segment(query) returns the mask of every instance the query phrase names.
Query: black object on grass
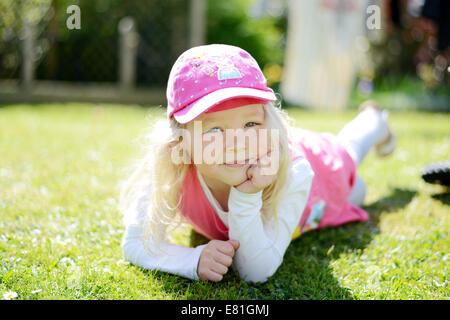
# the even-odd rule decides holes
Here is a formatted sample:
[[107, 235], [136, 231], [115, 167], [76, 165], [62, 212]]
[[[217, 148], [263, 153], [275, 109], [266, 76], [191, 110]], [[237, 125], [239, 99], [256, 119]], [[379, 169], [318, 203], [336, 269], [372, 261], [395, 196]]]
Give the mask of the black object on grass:
[[448, 162], [440, 162], [432, 163], [426, 166], [422, 169], [421, 176], [425, 182], [434, 184], [438, 184], [446, 186], [450, 186], [450, 161]]

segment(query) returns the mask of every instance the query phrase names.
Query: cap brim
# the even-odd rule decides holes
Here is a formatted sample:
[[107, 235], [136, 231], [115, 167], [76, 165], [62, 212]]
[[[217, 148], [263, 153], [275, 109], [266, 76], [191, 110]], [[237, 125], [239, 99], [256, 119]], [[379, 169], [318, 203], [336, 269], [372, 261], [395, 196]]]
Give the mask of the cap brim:
[[184, 124], [193, 120], [210, 108], [218, 104], [227, 100], [239, 97], [247, 97], [256, 98], [269, 101], [276, 101], [276, 97], [273, 91], [265, 91], [252, 88], [233, 87], [229, 88], [224, 88], [210, 93], [175, 113], [173, 115], [177, 122]]

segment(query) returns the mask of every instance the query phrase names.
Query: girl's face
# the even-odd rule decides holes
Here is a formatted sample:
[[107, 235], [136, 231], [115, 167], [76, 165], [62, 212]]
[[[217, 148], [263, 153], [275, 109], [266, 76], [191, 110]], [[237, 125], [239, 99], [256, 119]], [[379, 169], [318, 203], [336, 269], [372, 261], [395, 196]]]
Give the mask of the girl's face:
[[[196, 161], [196, 167], [210, 187], [214, 186], [219, 187], [238, 185], [247, 180], [247, 168], [256, 162], [250, 162], [259, 158], [270, 150], [270, 133], [266, 134], [267, 139], [260, 140], [266, 130], [266, 120], [263, 104], [254, 104], [211, 113], [204, 113], [186, 125], [190, 135], [190, 141], [186, 141], [186, 148], [193, 164]], [[198, 158], [198, 153], [202, 153], [203, 158]], [[205, 161], [207, 157], [215, 161]], [[193, 156], [197, 155], [197, 161]]]

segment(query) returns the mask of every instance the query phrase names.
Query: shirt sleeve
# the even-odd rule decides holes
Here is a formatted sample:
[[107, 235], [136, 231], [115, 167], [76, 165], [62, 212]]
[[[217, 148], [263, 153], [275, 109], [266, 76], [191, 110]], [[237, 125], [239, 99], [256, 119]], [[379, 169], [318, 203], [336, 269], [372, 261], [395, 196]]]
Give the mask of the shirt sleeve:
[[189, 279], [198, 280], [197, 267], [201, 252], [206, 245], [201, 245], [194, 248], [189, 248], [184, 246], [171, 244], [163, 239], [160, 243], [158, 251], [155, 244], [150, 241], [148, 245], [150, 253], [144, 245], [143, 228], [143, 224], [145, 216], [145, 211], [148, 204], [150, 192], [150, 186], [148, 185], [141, 189], [141, 194], [137, 201], [128, 209], [124, 216], [125, 231], [122, 240], [122, 248], [125, 259], [135, 265], [146, 269], [163, 271], [178, 275]]
[[252, 194], [241, 192], [235, 188], [231, 188], [228, 206], [229, 210], [228, 216], [229, 238], [240, 242], [240, 248], [236, 251], [233, 261], [233, 266], [245, 282], [264, 282], [273, 275], [281, 264], [285, 252], [290, 243], [293, 233], [299, 222], [307, 202], [314, 173], [308, 161], [301, 157], [294, 160], [288, 174], [288, 179], [277, 207], [278, 231], [274, 219], [264, 226], [261, 218], [262, 198], [262, 190]]

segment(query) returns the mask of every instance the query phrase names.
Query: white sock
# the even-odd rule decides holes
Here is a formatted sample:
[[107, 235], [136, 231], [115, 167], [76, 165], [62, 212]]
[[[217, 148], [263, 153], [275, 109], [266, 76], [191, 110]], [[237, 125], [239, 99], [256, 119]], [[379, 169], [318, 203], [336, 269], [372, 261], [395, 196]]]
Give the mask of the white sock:
[[357, 165], [360, 165], [365, 157], [373, 146], [387, 138], [389, 134], [389, 128], [387, 122], [387, 113], [384, 111], [382, 112], [373, 108], [367, 108], [367, 109], [359, 113], [357, 117], [345, 125], [343, 129], [338, 134], [339, 140], [343, 143], [350, 154], [355, 161]]

